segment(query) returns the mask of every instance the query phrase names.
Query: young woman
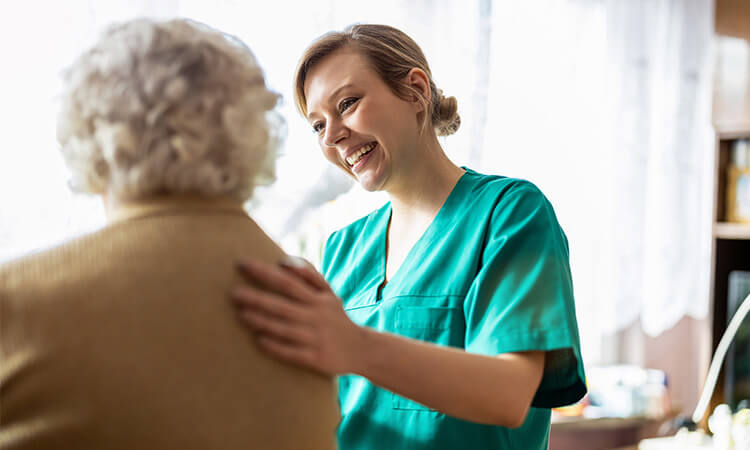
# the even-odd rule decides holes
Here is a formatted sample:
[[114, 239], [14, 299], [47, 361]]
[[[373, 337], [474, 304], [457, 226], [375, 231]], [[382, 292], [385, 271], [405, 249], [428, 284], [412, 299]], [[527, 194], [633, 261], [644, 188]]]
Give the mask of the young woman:
[[533, 184], [523, 180], [481, 174], [451, 163], [436, 137], [453, 133], [460, 124], [455, 98], [445, 98], [434, 84], [428, 64], [416, 43], [401, 31], [384, 25], [355, 25], [314, 41], [301, 59], [296, 76], [296, 104], [310, 124], [326, 158], [371, 191], [386, 190], [391, 200], [379, 209], [334, 233], [325, 244], [321, 275], [309, 266], [290, 261], [280, 267], [243, 260], [241, 270], [255, 284], [237, 287], [234, 296], [244, 322], [255, 332], [259, 347], [273, 357], [328, 374], [338, 375], [342, 421], [338, 430], [341, 449], [547, 449], [551, 408], [578, 401], [585, 391], [568, 258], [568, 243], [549, 202]]

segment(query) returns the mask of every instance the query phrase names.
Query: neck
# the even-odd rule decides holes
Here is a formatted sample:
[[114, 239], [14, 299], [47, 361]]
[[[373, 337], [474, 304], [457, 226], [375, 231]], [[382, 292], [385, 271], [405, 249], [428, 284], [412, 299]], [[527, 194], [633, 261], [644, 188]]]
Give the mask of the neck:
[[109, 191], [105, 191], [101, 196], [102, 202], [104, 207], [105, 215], [107, 222], [112, 222], [116, 211], [121, 208], [122, 202], [114, 195]]
[[442, 206], [464, 171], [463, 169], [455, 165], [446, 155], [433, 133], [425, 133], [424, 139], [417, 148], [405, 169], [398, 178], [399, 182], [394, 183], [387, 189], [391, 202], [394, 217], [407, 217], [417, 215], [434, 216]]
[[194, 194], [182, 194], [154, 195], [142, 198], [127, 200], [118, 197], [109, 192], [102, 195], [107, 222], [112, 223], [133, 216], [166, 210], [182, 210], [209, 211], [219, 209], [242, 211], [243, 201], [230, 196], [220, 196], [210, 197]]

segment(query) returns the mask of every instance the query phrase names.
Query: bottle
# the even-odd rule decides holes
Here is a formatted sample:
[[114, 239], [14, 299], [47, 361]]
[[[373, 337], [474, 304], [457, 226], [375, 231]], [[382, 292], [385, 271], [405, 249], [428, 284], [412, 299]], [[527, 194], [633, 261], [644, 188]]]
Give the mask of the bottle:
[[750, 140], [745, 139], [735, 140], [732, 146], [731, 158], [727, 175], [727, 219], [729, 222], [750, 223]]

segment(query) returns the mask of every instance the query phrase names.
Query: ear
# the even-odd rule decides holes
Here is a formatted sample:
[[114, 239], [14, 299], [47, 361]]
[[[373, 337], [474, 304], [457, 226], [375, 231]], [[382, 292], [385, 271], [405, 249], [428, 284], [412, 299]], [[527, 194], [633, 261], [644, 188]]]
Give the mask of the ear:
[[[430, 89], [429, 78], [423, 70], [418, 68], [412, 68], [406, 76], [405, 82], [407, 85], [422, 93], [423, 97], [429, 102], [431, 99], [431, 91]], [[422, 104], [415, 99], [415, 103], [420, 113], [422, 110]]]

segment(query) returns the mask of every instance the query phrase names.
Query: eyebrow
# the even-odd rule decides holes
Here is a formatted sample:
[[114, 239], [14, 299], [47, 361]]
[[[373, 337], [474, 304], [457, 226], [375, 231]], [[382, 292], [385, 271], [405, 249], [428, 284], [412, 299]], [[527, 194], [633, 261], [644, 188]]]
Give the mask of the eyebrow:
[[[340, 91], [351, 87], [354, 85], [351, 83], [347, 83], [337, 88], [328, 96], [327, 100], [330, 101], [330, 99], [338, 95]], [[311, 115], [312, 117], [313, 112], [309, 112], [307, 118], [309, 120], [311, 120]]]

